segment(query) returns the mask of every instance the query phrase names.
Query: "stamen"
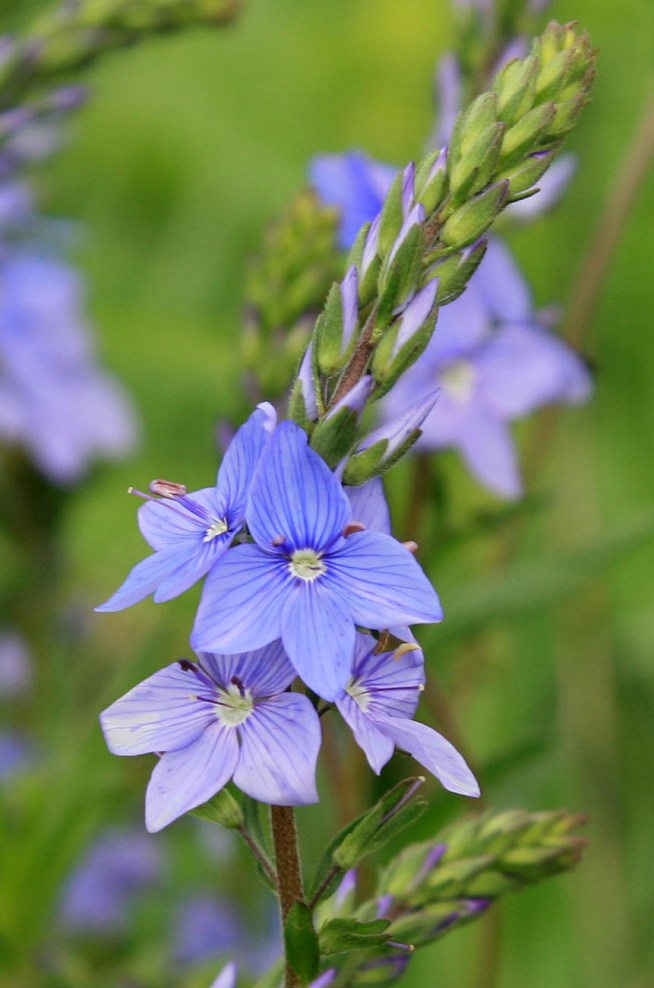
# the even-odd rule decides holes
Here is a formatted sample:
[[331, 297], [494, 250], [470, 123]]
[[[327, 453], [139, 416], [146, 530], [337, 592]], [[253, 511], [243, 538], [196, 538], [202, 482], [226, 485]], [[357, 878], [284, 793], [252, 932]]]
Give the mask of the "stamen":
[[195, 671], [195, 664], [189, 660], [184, 658], [179, 660], [178, 659], [178, 664], [183, 671]]
[[183, 496], [187, 494], [187, 489], [185, 485], [180, 483], [160, 479], [156, 479], [150, 483], [148, 489], [151, 494], [159, 495], [164, 498], [170, 498]]
[[359, 522], [353, 521], [348, 523], [343, 530], [343, 535], [346, 539], [349, 535], [364, 531], [366, 530], [366, 526]]
[[280, 547], [286, 544], [286, 537], [282, 535], [276, 535], [272, 540], [271, 544], [275, 547]]
[[410, 540], [402, 543], [407, 550], [413, 554], [417, 552], [418, 548], [418, 544], [414, 541]]

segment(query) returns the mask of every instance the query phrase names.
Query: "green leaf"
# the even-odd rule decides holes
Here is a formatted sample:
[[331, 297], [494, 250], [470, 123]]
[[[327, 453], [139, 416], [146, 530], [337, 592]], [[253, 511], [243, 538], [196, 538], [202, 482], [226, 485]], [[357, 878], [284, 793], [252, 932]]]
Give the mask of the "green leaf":
[[312, 912], [304, 902], [296, 901], [290, 909], [284, 928], [284, 937], [286, 957], [289, 964], [305, 986], [317, 975], [319, 969], [320, 953], [318, 938], [313, 925]]
[[473, 633], [489, 624], [541, 607], [545, 604], [569, 597], [594, 582], [621, 560], [654, 536], [654, 515], [648, 515], [580, 550], [551, 558], [530, 559], [516, 565], [503, 576], [499, 575], [476, 586], [468, 586], [458, 594], [454, 592], [447, 608], [447, 619], [439, 628], [439, 642]]

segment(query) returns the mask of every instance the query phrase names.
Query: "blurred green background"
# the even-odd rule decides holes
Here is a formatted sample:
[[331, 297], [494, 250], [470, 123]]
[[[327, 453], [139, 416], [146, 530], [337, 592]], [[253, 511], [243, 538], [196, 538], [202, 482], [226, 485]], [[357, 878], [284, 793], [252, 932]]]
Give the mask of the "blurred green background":
[[[162, 607], [146, 602], [118, 615], [95, 615], [91, 608], [110, 594], [144, 553], [126, 486], [144, 487], [152, 477], [172, 477], [193, 489], [211, 484], [217, 462], [215, 423], [244, 416], [238, 346], [245, 271], [265, 224], [306, 180], [307, 162], [316, 153], [359, 147], [398, 166], [420, 154], [433, 121], [432, 68], [453, 37], [446, 0], [248, 1], [233, 27], [161, 40], [109, 57], [86, 75], [94, 96], [70, 128], [70, 145], [36, 176], [42, 205], [50, 214], [79, 220], [73, 256], [88, 278], [88, 300], [106, 362], [126, 383], [143, 417], [143, 444], [130, 462], [99, 468], [66, 504], [61, 547], [64, 561], [54, 601], [31, 598], [27, 617], [38, 651], [36, 698], [10, 713], [36, 731], [44, 753], [40, 768], [4, 795], [2, 849], [3, 985], [207, 985], [219, 962], [194, 975], [160, 967], [172, 900], [193, 883], [259, 896], [247, 858], [206, 864], [193, 821], [181, 821], [161, 837], [182, 870], [182, 881], [169, 874], [164, 894], [147, 903], [118, 959], [85, 947], [58, 980], [49, 980], [38, 958], [56, 949], [56, 901], [65, 875], [103, 823], [139, 819], [150, 759], [114, 759], [106, 752], [96, 721], [100, 710], [134, 683], [187, 651], [197, 590]], [[651, 174], [639, 192], [582, 347], [596, 370], [596, 394], [589, 406], [523, 424], [519, 431], [524, 463], [532, 464], [529, 510], [507, 512], [468, 477], [454, 455], [441, 458], [455, 528], [477, 521], [476, 533], [440, 549], [438, 520], [427, 515], [420, 556], [441, 595], [449, 623], [424, 635], [431, 675], [448, 701], [449, 715], [480, 774], [488, 806], [539, 809], [562, 807], [588, 814], [589, 850], [577, 871], [507, 899], [493, 914], [414, 956], [406, 988], [436, 985], [478, 988], [644, 988], [654, 984], [654, 787], [651, 780], [654, 743], [654, 468], [654, 371], [649, 324], [654, 305], [653, 255], [654, 185]], [[561, 209], [510, 237], [540, 305], [570, 301], [583, 259], [595, 248], [600, 210], [614, 190], [617, 170], [653, 94], [654, 10], [650, 0], [567, 0], [553, 4], [551, 16], [586, 26], [600, 51], [595, 98], [570, 142], [580, 167]], [[433, 807], [411, 836], [420, 839], [469, 806], [432, 784]], [[337, 822], [322, 806], [299, 813], [309, 862]], [[391, 481], [391, 497], [399, 526], [407, 507], [408, 469]], [[59, 608], [67, 613], [58, 635], [40, 631], [43, 614]]]

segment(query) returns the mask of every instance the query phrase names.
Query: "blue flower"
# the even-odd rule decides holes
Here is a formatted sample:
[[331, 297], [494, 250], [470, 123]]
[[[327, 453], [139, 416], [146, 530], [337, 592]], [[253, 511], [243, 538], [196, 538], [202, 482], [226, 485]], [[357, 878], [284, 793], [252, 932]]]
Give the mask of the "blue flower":
[[381, 630], [392, 625], [441, 621], [442, 613], [437, 595], [410, 552], [388, 534], [366, 531], [344, 535], [353, 513], [343, 487], [321, 458], [308, 447], [306, 433], [291, 421], [278, 426], [262, 456], [250, 493], [245, 520], [255, 543], [236, 546], [220, 560], [206, 581], [191, 641], [195, 650], [213, 650], [230, 653], [259, 647], [280, 637], [291, 661], [304, 683], [326, 700], [335, 700], [349, 679], [355, 642], [355, 625]]
[[458, 448], [470, 470], [489, 488], [508, 499], [519, 496], [522, 488], [516, 453], [508, 423], [552, 402], [580, 403], [587, 399], [591, 390], [591, 377], [583, 361], [565, 342], [535, 323], [528, 288], [508, 251], [498, 240], [491, 240], [486, 257], [462, 297], [441, 311], [435, 333], [424, 353], [406, 373], [381, 404], [383, 420], [392, 424], [420, 397], [427, 397], [437, 385], [441, 389], [434, 407], [421, 425], [422, 433], [414, 448], [428, 450], [451, 447]]
[[190, 810], [207, 801], [233, 778], [234, 784], [255, 800], [278, 805], [299, 805], [316, 802], [315, 769], [320, 743], [320, 726], [318, 717], [308, 697], [286, 691], [295, 674], [279, 642], [256, 651], [228, 656], [201, 653], [199, 663], [182, 660], [152, 675], [104, 711], [100, 718], [107, 745], [115, 755], [162, 753], [150, 780], [146, 795], [146, 829], [155, 833]]
[[243, 524], [248, 489], [262, 451], [275, 423], [275, 411], [269, 404], [263, 402], [237, 432], [228, 449], [219, 468], [215, 487], [180, 495], [168, 494], [160, 500], [152, 499], [140, 507], [138, 515], [139, 526], [144, 537], [155, 552], [133, 568], [126, 580], [110, 599], [95, 609], [99, 611], [113, 611], [126, 608], [152, 594], [156, 602], [167, 601], [183, 593], [207, 573], [229, 546]]
[[447, 790], [469, 796], [479, 796], [479, 786], [463, 758], [448, 740], [426, 725], [412, 721], [425, 680], [422, 652], [418, 648], [379, 652], [377, 643], [368, 636], [358, 634], [352, 676], [345, 689], [336, 701], [338, 709], [352, 730], [357, 743], [364, 751], [372, 769], [378, 774], [391, 757], [395, 747], [407, 751], [440, 781]]
[[375, 217], [378, 212], [397, 171], [396, 167], [374, 161], [363, 152], [351, 151], [343, 155], [325, 155], [314, 158], [310, 167], [310, 180], [324, 202], [338, 206], [342, 211], [340, 238], [341, 246], [347, 249], [352, 245], [362, 225]]

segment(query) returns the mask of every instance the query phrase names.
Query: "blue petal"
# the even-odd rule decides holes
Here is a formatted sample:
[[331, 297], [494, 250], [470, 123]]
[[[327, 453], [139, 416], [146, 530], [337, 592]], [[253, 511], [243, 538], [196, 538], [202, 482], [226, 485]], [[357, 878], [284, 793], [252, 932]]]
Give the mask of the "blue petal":
[[[529, 285], [506, 244], [497, 237], [493, 237], [489, 239], [487, 251], [482, 263], [473, 276], [471, 284], [481, 294], [490, 316], [499, 321], [510, 320], [522, 320], [530, 318], [532, 307]], [[461, 298], [466, 297], [467, 291]]]
[[379, 729], [399, 747], [408, 752], [429, 771], [436, 776], [444, 787], [453, 792], [472, 797], [481, 794], [478, 784], [463, 758], [450, 742], [426, 725], [396, 717], [377, 717], [376, 722]]
[[185, 569], [194, 558], [196, 548], [194, 544], [181, 549], [177, 548], [156, 552], [139, 563], [134, 567], [124, 582], [112, 596], [104, 603], [94, 609], [100, 612], [115, 611], [123, 609], [141, 601], [151, 594], [167, 579], [180, 569]]
[[215, 978], [210, 987], [211, 988], [236, 988], [237, 980], [237, 965], [233, 962], [229, 962], [223, 969], [219, 975]]
[[352, 515], [352, 520], [363, 524], [366, 528], [390, 534], [391, 530], [390, 512], [385, 497], [382, 479], [377, 477], [358, 487], [349, 487], [345, 489], [351, 505]]
[[478, 357], [477, 365], [481, 387], [488, 401], [502, 417], [511, 418], [525, 415], [545, 404], [559, 401], [580, 402], [588, 399], [591, 389], [590, 374], [580, 357], [562, 340], [536, 326], [517, 324], [503, 327]]
[[149, 832], [157, 832], [185, 813], [207, 801], [231, 779], [240, 756], [235, 728], [222, 728], [216, 720], [200, 737], [182, 749], [164, 753], [153, 771], [146, 793], [146, 826]]
[[289, 657], [304, 683], [325, 700], [334, 701], [345, 686], [351, 673], [355, 639], [354, 625], [339, 597], [321, 581], [295, 586], [288, 599], [282, 615], [282, 639]]
[[189, 493], [184, 499], [171, 498], [145, 502], [138, 510], [138, 521], [141, 532], [148, 543], [156, 550], [163, 550], [188, 545], [189, 541], [202, 540], [212, 522], [224, 517], [225, 505], [218, 497], [217, 488], [211, 487]]
[[508, 425], [502, 421], [489, 409], [480, 406], [468, 407], [465, 417], [464, 427], [460, 431], [456, 444], [460, 450], [469, 468], [479, 479], [482, 483], [502, 496], [511, 499], [519, 497], [522, 491], [522, 487], [515, 448]]
[[392, 166], [377, 162], [360, 152], [353, 151], [343, 155], [327, 155], [315, 158], [311, 164], [310, 179], [325, 204], [338, 206], [342, 210], [341, 246], [348, 249], [355, 240], [361, 226], [374, 218], [381, 208], [386, 194], [397, 172]]
[[371, 767], [376, 774], [380, 773], [382, 768], [390, 759], [394, 750], [394, 742], [384, 735], [372, 718], [362, 711], [356, 701], [345, 692], [337, 699], [336, 704], [340, 713], [352, 731], [358, 745], [362, 748]]
[[226, 452], [218, 472], [217, 483], [218, 490], [229, 510], [231, 524], [240, 524], [244, 516], [248, 490], [265, 445], [276, 424], [276, 412], [270, 403], [262, 403], [250, 416], [244, 425], [237, 431]]
[[[391, 651], [376, 653], [376, 642], [368, 636], [358, 634], [353, 667], [353, 679], [365, 688], [367, 695], [367, 711], [370, 715], [395, 716], [411, 718], [415, 712], [425, 680], [423, 653], [419, 648], [405, 652], [398, 657]], [[402, 629], [404, 641], [416, 642], [408, 629]]]
[[285, 652], [280, 641], [276, 641], [256, 650], [234, 655], [224, 655], [205, 653], [199, 654], [201, 664], [218, 684], [227, 686], [233, 676], [237, 676], [254, 697], [267, 697], [273, 694], [283, 692], [290, 684], [295, 677], [296, 673]]
[[380, 630], [394, 625], [436, 622], [442, 620], [442, 611], [437, 594], [411, 553], [397, 541], [384, 533], [367, 531], [355, 533], [339, 544], [337, 551], [325, 557], [330, 588], [339, 593], [357, 625]]
[[248, 526], [256, 542], [264, 546], [270, 546], [282, 536], [295, 548], [312, 548], [320, 550], [326, 547], [340, 534], [350, 518], [350, 506], [341, 486], [321, 457], [308, 447], [306, 433], [293, 422], [284, 422], [276, 429], [261, 458], [260, 465], [250, 491], [250, 498], [246, 514]]
[[318, 796], [315, 784], [315, 770], [321, 739], [319, 718], [307, 697], [294, 693], [284, 693], [257, 704], [253, 712], [239, 728], [240, 754], [233, 782], [253, 799], [277, 805], [301, 805], [318, 802]]
[[183, 669], [179, 663], [175, 663], [149, 677], [107, 708], [99, 717], [109, 751], [118, 755], [132, 755], [173, 750], [184, 747], [197, 738], [215, 718], [211, 705], [197, 699], [198, 694], [211, 696], [211, 684], [197, 671]]
[[281, 613], [293, 579], [288, 569], [288, 563], [283, 557], [264, 552], [255, 545], [249, 544], [233, 547], [211, 571], [205, 583], [190, 643], [195, 651], [224, 653], [230, 654], [258, 649], [281, 637]]
[[179, 563], [161, 582], [154, 594], [154, 601], [158, 603], [170, 600], [185, 592], [206, 574], [228, 548], [233, 536], [233, 532], [228, 532], [223, 535], [214, 537], [210, 542], [197, 545], [181, 559]]

